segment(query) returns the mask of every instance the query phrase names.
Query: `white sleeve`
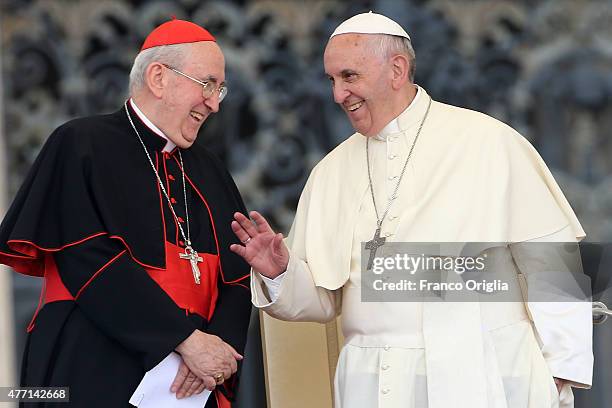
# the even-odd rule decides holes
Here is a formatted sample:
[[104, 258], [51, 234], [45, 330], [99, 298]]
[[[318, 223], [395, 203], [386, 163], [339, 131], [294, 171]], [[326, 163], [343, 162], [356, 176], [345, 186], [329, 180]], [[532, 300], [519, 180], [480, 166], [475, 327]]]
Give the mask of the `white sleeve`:
[[262, 280], [266, 287], [268, 294], [269, 299], [273, 304], [277, 300], [282, 283], [286, 272], [284, 272], [275, 278], [271, 279], [267, 277], [256, 272], [259, 274]]
[[[557, 279], [565, 279], [562, 285], [571, 285], [574, 278], [580, 279], [582, 272], [579, 251], [565, 258], [554, 251], [548, 252], [530, 244], [534, 242], [577, 242], [571, 227], [567, 227], [547, 236], [511, 246], [514, 259], [522, 272], [527, 275], [528, 289], [528, 306], [540, 342], [542, 353], [553, 376], [570, 381], [574, 387], [589, 388], [592, 383], [593, 360], [592, 335], [592, 308], [588, 293], [579, 299], [561, 290], [562, 296], [556, 293], [555, 298], [561, 301], [543, 301], [551, 296], [550, 276], [556, 273]], [[564, 271], [564, 266], [570, 273], [563, 275], [558, 271]]]
[[263, 310], [270, 315], [281, 320], [294, 321], [305, 321], [328, 322], [336, 317], [339, 302], [340, 291], [335, 291], [316, 286], [306, 262], [290, 255], [287, 271], [273, 280], [264, 277], [256, 271], [251, 270], [251, 288], [253, 305]]

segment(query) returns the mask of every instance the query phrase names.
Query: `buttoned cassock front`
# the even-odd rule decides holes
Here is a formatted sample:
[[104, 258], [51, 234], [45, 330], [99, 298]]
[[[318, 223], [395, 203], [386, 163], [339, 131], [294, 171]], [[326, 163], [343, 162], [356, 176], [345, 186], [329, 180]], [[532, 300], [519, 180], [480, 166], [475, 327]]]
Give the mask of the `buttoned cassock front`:
[[[565, 308], [565, 317], [573, 322], [565, 332], [553, 328], [560, 321], [550, 317], [548, 308], [534, 305], [535, 334], [522, 301], [499, 303], [479, 302], [476, 294], [472, 302], [361, 302], [361, 243], [371, 239], [377, 222], [368, 186], [364, 136], [355, 134], [326, 156], [313, 170], [300, 199], [294, 224], [287, 240], [291, 255], [276, 301], [270, 302], [258, 272], [252, 275], [253, 303], [274, 317], [295, 321], [330, 321], [341, 310], [345, 345], [340, 355], [335, 380], [335, 408], [377, 407], [384, 408], [447, 408], [452, 407], [501, 408], [573, 406], [571, 389], [565, 386], [559, 400], [552, 376], [559, 376], [585, 388], [591, 384], [592, 366], [590, 304], [575, 302]], [[521, 242], [549, 237], [565, 242], [584, 238], [584, 231], [546, 166], [531, 145], [511, 128], [484, 114], [434, 102], [381, 232], [391, 242]], [[411, 105], [383, 130], [381, 138], [369, 140], [373, 182], [379, 214], [383, 212], [392, 193], [430, 99], [422, 88]], [[515, 267], [509, 249], [497, 253], [499, 261]]]

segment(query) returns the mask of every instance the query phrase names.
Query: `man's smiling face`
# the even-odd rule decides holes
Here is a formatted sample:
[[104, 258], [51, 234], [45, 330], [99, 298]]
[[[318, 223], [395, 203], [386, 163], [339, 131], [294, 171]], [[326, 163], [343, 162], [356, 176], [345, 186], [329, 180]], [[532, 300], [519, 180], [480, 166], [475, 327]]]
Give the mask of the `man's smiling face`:
[[388, 96], [391, 91], [391, 73], [390, 63], [373, 51], [376, 44], [376, 35], [348, 33], [335, 36], [331, 38], [325, 50], [324, 59], [325, 71], [331, 81], [334, 101], [339, 104], [346, 113], [354, 129], [365, 136], [375, 136], [389, 122], [394, 118], [395, 110]]

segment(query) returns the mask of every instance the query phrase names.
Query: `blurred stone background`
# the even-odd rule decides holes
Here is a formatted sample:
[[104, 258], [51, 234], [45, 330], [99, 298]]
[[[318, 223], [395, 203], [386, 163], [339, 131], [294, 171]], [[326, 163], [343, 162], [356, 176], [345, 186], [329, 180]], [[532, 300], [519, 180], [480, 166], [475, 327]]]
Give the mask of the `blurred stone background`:
[[[344, 1], [322, 0], [214, 0], [1, 0], [0, 5], [0, 59], [2, 66], [3, 109], [0, 135], [6, 148], [4, 160], [7, 203], [11, 200], [43, 142], [54, 128], [73, 117], [115, 111], [125, 101], [128, 75], [132, 61], [148, 31], [173, 15], [200, 23], [215, 34], [226, 56], [228, 95], [219, 113], [206, 121], [198, 141], [210, 147], [224, 160], [234, 177], [249, 209], [261, 210], [281, 232], [288, 232], [300, 193], [311, 168], [324, 155], [353, 132], [343, 113], [333, 102], [328, 81], [323, 74], [322, 53], [329, 34], [340, 21], [356, 13], [372, 10], [392, 17], [410, 32], [417, 55], [417, 82], [437, 100], [485, 112], [513, 126], [533, 143], [553, 172], [587, 232], [589, 241], [608, 242], [612, 241], [612, 25], [612, 1], [577, 0], [506, 1], [464, 0], [358, 0]], [[577, 407], [612, 407], [612, 391], [608, 385], [612, 379], [612, 322], [596, 328], [596, 368], [594, 390], [577, 395]], [[24, 331], [38, 301], [39, 281], [12, 274], [17, 363], [23, 346]]]

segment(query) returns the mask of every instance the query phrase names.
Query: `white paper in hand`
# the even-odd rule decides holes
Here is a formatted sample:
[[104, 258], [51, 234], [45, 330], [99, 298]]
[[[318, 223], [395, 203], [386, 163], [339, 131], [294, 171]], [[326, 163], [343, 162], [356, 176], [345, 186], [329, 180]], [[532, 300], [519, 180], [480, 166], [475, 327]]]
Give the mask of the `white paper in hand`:
[[170, 387], [177, 373], [182, 358], [177, 353], [173, 352], [156, 366], [145, 374], [142, 380], [128, 402], [132, 405], [141, 408], [155, 408], [159, 407], [170, 408], [203, 408], [212, 392], [205, 390], [200, 394], [181, 399], [177, 399], [175, 394], [170, 391]]

